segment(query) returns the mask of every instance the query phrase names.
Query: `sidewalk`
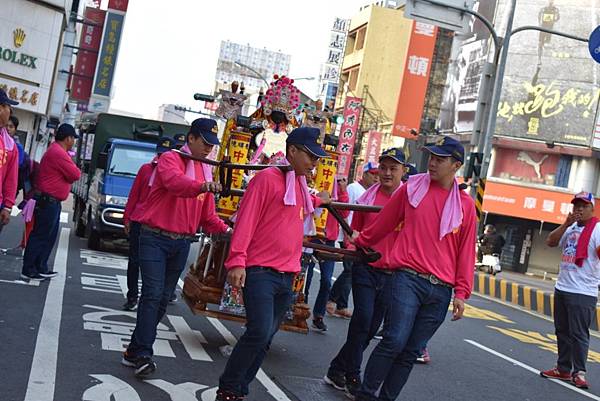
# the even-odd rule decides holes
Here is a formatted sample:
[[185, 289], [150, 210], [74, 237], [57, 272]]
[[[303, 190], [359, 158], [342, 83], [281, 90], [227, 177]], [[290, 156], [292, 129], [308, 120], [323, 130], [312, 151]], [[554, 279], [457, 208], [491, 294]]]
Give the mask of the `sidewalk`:
[[[554, 280], [550, 278], [544, 279], [512, 272], [501, 272], [495, 277], [483, 272], [475, 272], [474, 285], [473, 291], [476, 293], [499, 299], [505, 302], [517, 305], [527, 310], [551, 317], [553, 317], [554, 295]], [[593, 330], [600, 331], [600, 304], [596, 309], [596, 314], [591, 327]]]

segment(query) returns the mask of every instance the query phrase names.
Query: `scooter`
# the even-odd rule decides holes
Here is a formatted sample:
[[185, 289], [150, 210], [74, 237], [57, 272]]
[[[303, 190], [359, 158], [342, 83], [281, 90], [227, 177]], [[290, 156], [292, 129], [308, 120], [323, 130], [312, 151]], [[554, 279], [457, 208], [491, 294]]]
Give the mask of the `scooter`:
[[492, 275], [496, 275], [498, 273], [502, 271], [501, 267], [499, 254], [488, 254], [483, 256], [482, 261], [475, 264], [476, 268], [480, 270], [484, 271]]

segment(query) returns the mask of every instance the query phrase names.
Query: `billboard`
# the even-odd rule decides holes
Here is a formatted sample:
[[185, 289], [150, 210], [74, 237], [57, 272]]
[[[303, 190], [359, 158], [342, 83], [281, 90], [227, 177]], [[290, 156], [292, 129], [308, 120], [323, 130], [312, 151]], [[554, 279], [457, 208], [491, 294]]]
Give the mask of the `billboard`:
[[[546, 33], [530, 31], [519, 33], [511, 42], [495, 134], [551, 142], [590, 146], [594, 125], [595, 114], [599, 95], [598, 66], [590, 57], [586, 43], [564, 38]], [[575, 2], [568, 0], [532, 0], [517, 7], [514, 26], [534, 25], [587, 38], [596, 27], [600, 11], [600, 0], [583, 0]]]
[[413, 21], [412, 28], [406, 59], [400, 93], [397, 104], [397, 109], [392, 130], [393, 135], [409, 138], [415, 138], [414, 132], [419, 132], [430, 74], [438, 28], [434, 25]]
[[109, 10], [106, 15], [102, 43], [98, 60], [98, 65], [96, 71], [96, 78], [94, 82], [93, 94], [99, 96], [110, 97], [118, 53], [120, 41], [125, 15], [119, 12]]
[[352, 97], [346, 97], [343, 114], [344, 122], [341, 127], [337, 151], [339, 153], [338, 160], [338, 176], [348, 177], [353, 159], [354, 153], [354, 148], [359, 128], [359, 121], [362, 109], [362, 101], [360, 98]]

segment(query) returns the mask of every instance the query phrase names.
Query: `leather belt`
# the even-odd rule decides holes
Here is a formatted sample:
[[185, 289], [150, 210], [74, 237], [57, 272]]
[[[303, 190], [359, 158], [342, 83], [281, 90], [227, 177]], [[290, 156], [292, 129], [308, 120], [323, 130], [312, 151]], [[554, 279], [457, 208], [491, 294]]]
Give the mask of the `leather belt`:
[[149, 226], [142, 223], [141, 228], [144, 230], [175, 240], [188, 240], [193, 241], [196, 239], [196, 235], [192, 235], [176, 233]]
[[294, 272], [283, 272], [271, 267], [261, 266], [248, 266], [247, 269], [250, 269], [259, 270], [277, 273], [281, 275], [295, 275], [298, 273]]
[[441, 280], [434, 275], [432, 274], [421, 273], [414, 270], [410, 268], [402, 266], [400, 270], [415, 276], [417, 276], [427, 280], [432, 284], [435, 285], [439, 285], [447, 287], [452, 289], [454, 286]]
[[43, 202], [56, 203], [60, 203], [61, 201], [54, 197], [46, 193], [39, 192], [35, 192], [34, 194], [34, 198], [38, 201]]

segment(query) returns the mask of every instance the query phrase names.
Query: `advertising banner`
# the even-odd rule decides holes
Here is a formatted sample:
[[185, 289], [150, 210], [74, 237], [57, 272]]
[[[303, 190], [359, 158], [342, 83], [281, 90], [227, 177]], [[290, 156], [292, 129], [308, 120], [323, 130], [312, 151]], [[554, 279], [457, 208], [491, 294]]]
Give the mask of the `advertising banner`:
[[106, 11], [94, 8], [87, 7], [84, 12], [84, 19], [96, 25], [90, 25], [84, 24], [82, 29], [77, 57], [75, 67], [71, 88], [71, 98], [83, 104], [87, 105], [91, 93], [95, 70], [97, 63], [103, 27]]
[[341, 127], [337, 151], [339, 155], [338, 158], [338, 176], [348, 177], [353, 158], [354, 148], [359, 127], [359, 121], [362, 109], [362, 101], [360, 98], [352, 97], [346, 97], [345, 104], [343, 112], [344, 122]]

